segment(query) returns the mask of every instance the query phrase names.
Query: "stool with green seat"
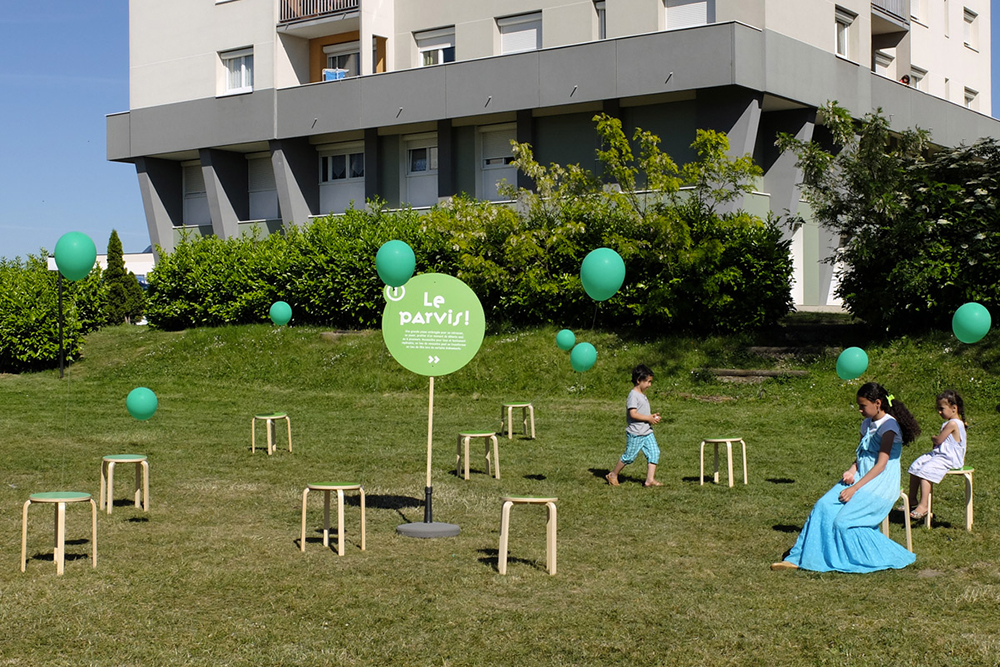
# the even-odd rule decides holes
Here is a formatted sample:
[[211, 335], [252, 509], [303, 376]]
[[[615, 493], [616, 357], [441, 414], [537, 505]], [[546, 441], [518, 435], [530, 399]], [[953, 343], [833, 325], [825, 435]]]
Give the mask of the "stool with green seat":
[[[485, 457], [487, 469], [487, 474], [491, 474], [491, 470], [496, 479], [500, 479], [500, 470], [498, 446], [498, 440], [495, 432], [480, 431], [462, 432], [458, 434], [456, 461], [456, 477], [459, 473], [464, 448], [464, 479], [469, 480], [469, 456], [470, 440], [475, 439], [483, 439], [485, 446]], [[493, 450], [492, 465], [491, 464], [490, 447], [491, 441]]]
[[57, 575], [62, 575], [64, 571], [65, 553], [65, 520], [67, 504], [83, 502], [90, 502], [92, 509], [92, 567], [96, 568], [97, 560], [97, 507], [89, 493], [75, 492], [44, 492], [30, 495], [23, 507], [21, 563], [21, 572], [26, 570], [27, 552], [28, 510], [30, 505], [37, 503], [46, 503], [53, 504], [55, 508], [55, 542], [53, 558], [57, 569]]
[[99, 509], [104, 509], [106, 504], [106, 510], [108, 514], [112, 513], [113, 500], [112, 502], [114, 473], [115, 465], [119, 463], [135, 463], [135, 471], [134, 503], [136, 508], [142, 507], [143, 511], [148, 512], [149, 508], [149, 468], [147, 456], [139, 454], [121, 454], [104, 456], [102, 460], [99, 501], [98, 505]]
[[[960, 475], [965, 478], [965, 498], [966, 502], [965, 517], [966, 530], [971, 532], [973, 523], [973, 478], [974, 468], [966, 465], [961, 468], [949, 470], [945, 476]], [[930, 528], [933, 514], [932, 507], [933, 490], [934, 484], [931, 485], [932, 490], [927, 499], [927, 513], [925, 519], [925, 527]]]
[[334, 482], [308, 484], [302, 495], [302, 516], [300, 550], [305, 552], [306, 536], [306, 516], [307, 498], [310, 490], [324, 491], [324, 514], [323, 547], [329, 547], [330, 518], [330, 508], [331, 492], [335, 490], [337, 494], [338, 538], [338, 555], [343, 557], [345, 544], [344, 515], [344, 491], [358, 491], [360, 495], [361, 523], [361, 536], [360, 547], [363, 552], [366, 548], [365, 505], [365, 491], [360, 483]]
[[512, 414], [514, 409], [521, 409], [522, 413], [522, 419], [523, 433], [527, 437], [529, 433], [529, 419], [530, 421], [530, 438], [535, 440], [535, 425], [533, 405], [530, 402], [518, 401], [509, 402], [503, 403], [502, 407], [500, 432], [502, 435], [506, 426], [507, 436], [509, 440], [513, 438]]
[[266, 414], [257, 414], [252, 418], [251, 433], [252, 438], [251, 445], [252, 453], [255, 453], [255, 426], [257, 421], [261, 420], [266, 422], [267, 439], [267, 447], [268, 455], [271, 455], [275, 449], [274, 425], [277, 420], [284, 420], [287, 426], [288, 440], [288, 450], [292, 453], [292, 445], [290, 425], [290, 419], [286, 413], [278, 412]]
[[720, 437], [718, 438], [707, 438], [701, 441], [700, 450], [700, 459], [701, 463], [700, 472], [700, 484], [704, 486], [704, 450], [706, 444], [713, 444], [715, 465], [714, 482], [719, 484], [719, 444], [725, 444], [727, 449], [729, 483], [729, 487], [733, 487], [734, 483], [733, 474], [733, 464], [732, 449], [733, 443], [740, 443], [742, 447], [744, 485], [748, 483], [746, 452], [746, 444], [742, 437]]

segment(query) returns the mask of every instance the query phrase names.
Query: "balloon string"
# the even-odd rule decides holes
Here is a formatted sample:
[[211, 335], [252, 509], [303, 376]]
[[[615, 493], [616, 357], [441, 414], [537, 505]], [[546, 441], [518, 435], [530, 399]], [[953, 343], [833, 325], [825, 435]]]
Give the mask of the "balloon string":
[[591, 329], [593, 330], [595, 328], [596, 324], [596, 318], [597, 316], [600, 303], [598, 301], [595, 305], [594, 317], [593, 318], [592, 325]]

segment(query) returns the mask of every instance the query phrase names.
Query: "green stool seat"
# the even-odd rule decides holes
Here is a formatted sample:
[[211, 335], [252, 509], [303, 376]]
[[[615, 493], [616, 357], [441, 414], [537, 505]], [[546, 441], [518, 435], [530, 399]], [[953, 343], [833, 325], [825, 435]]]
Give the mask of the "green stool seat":
[[100, 509], [105, 509], [110, 516], [112, 512], [113, 502], [111, 497], [113, 493], [114, 470], [117, 463], [135, 463], [135, 471], [134, 503], [136, 508], [142, 507], [143, 511], [148, 512], [149, 508], [149, 467], [147, 456], [142, 454], [119, 454], [103, 456], [102, 461], [99, 501], [98, 505]]
[[90, 502], [92, 509], [92, 567], [96, 568], [97, 560], [97, 508], [90, 493], [64, 492], [44, 492], [31, 494], [23, 506], [22, 525], [21, 572], [26, 571], [27, 549], [28, 509], [31, 504], [38, 503], [47, 503], [55, 506], [55, 543], [53, 556], [57, 569], [57, 575], [62, 575], [64, 571], [65, 555], [65, 513], [67, 504], [83, 502]]

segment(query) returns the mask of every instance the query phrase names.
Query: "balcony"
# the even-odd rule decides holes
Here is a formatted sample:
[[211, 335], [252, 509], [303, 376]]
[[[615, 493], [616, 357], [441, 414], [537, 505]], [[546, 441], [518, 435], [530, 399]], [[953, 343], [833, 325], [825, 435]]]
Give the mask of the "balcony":
[[335, 15], [355, 11], [359, 8], [360, 0], [282, 0], [280, 6], [280, 13], [279, 22], [284, 24], [298, 21], [331, 17]]
[[884, 15], [889, 14], [886, 18], [893, 19], [904, 24], [908, 24], [909, 20], [909, 4], [910, 0], [872, 0], [872, 7], [876, 12]]

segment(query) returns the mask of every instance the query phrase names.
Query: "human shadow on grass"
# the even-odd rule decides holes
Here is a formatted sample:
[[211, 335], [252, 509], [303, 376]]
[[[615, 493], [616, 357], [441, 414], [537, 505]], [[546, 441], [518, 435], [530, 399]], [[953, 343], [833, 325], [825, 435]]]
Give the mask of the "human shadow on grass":
[[[499, 572], [499, 549], [487, 548], [477, 550], [483, 556], [477, 560], [483, 564], [489, 566], [495, 571]], [[513, 557], [508, 554], [507, 562], [508, 566], [512, 563], [525, 564], [544, 571], [547, 571], [544, 563], [540, 563], [536, 560]]]
[[[619, 473], [618, 480], [620, 485], [632, 483], [643, 484], [645, 480], [645, 477], [635, 477], [621, 473]], [[606, 477], [611, 471], [610, 469], [602, 468], [591, 468], [587, 470], [597, 478], [601, 480], [604, 484], [608, 484]]]

